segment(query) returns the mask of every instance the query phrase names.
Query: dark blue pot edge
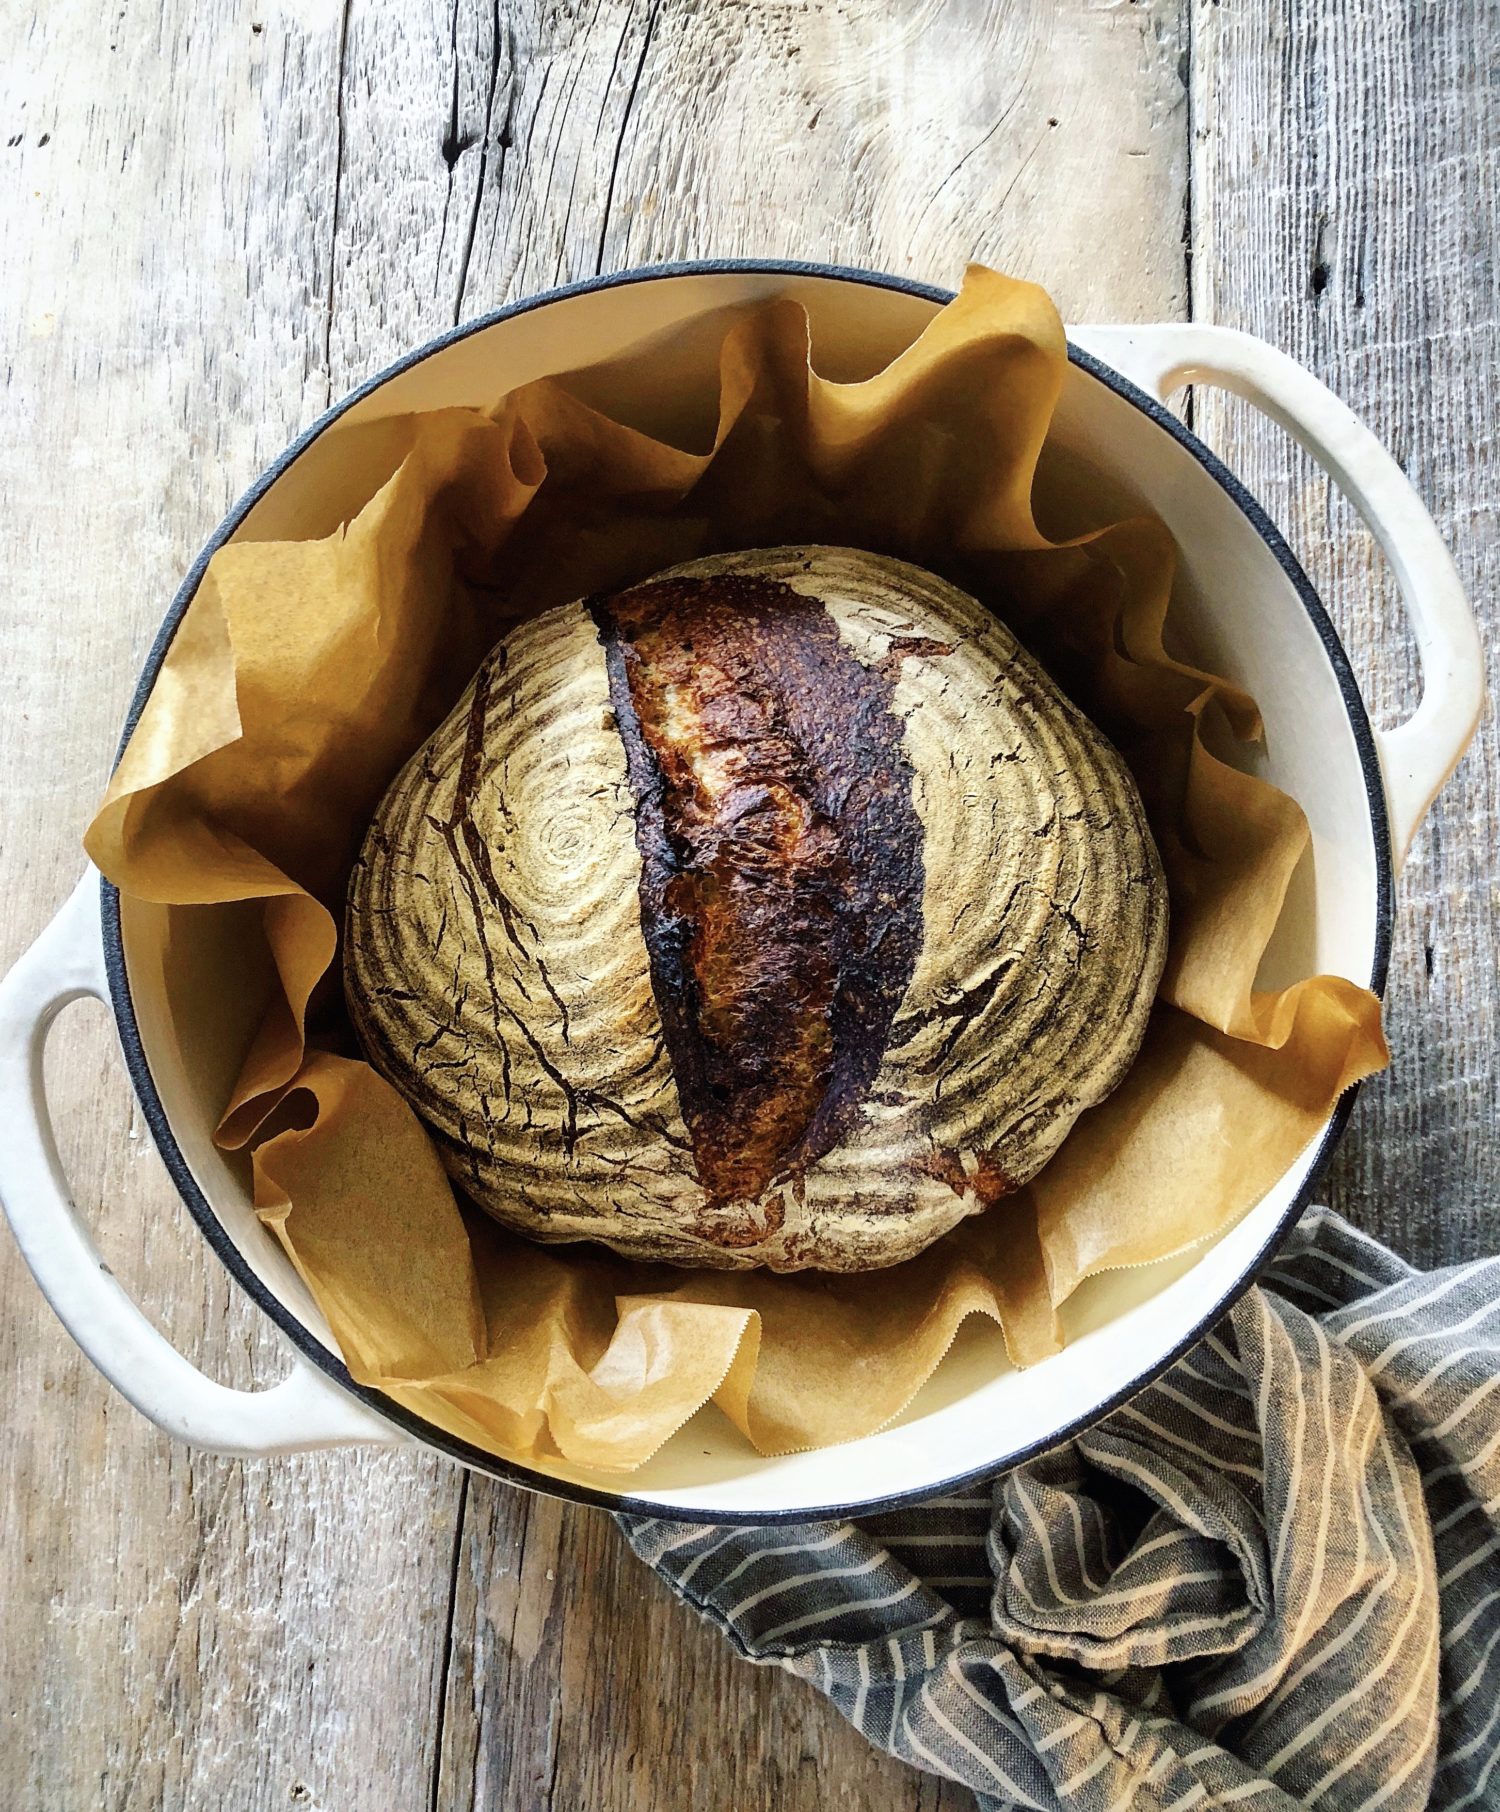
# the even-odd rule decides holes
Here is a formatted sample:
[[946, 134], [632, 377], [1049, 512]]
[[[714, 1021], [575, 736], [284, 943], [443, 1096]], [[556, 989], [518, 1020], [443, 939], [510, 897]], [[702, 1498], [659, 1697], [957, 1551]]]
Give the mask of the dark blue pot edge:
[[[1049, 1435], [945, 1480], [873, 1500], [759, 1514], [686, 1509], [555, 1479], [459, 1440], [369, 1387], [360, 1385], [258, 1278], [229, 1238], [183, 1157], [160, 1101], [143, 1048], [124, 959], [118, 889], [101, 877], [101, 917], [106, 971], [124, 1059], [149, 1128], [174, 1183], [206, 1239], [230, 1273], [304, 1358], [385, 1419], [464, 1465], [521, 1487], [622, 1514], [704, 1523], [767, 1525], [876, 1514], [994, 1475], [1075, 1437], [1157, 1379], [1219, 1321], [1249, 1289], [1310, 1200], [1351, 1113], [1358, 1088], [1348, 1090], [1329, 1120], [1307, 1179], [1234, 1289], [1223, 1294], [1174, 1348], [1096, 1408]], [[329, 409], [286, 449], [237, 502], [195, 560], [155, 637], [129, 708], [118, 751], [123, 753], [168, 649], [211, 559], [260, 499], [306, 448], [360, 400], [441, 349], [506, 319], [571, 296], [643, 281], [684, 276], [751, 273], [829, 278], [907, 293], [942, 306], [955, 292], [897, 276], [813, 262], [748, 259], [665, 264], [601, 276], [523, 299], [454, 328], [389, 365]], [[1104, 363], [1070, 343], [1069, 360], [1139, 409], [1197, 460], [1251, 522], [1296, 590], [1334, 669], [1361, 761], [1377, 858], [1376, 945], [1369, 986], [1384, 994], [1394, 920], [1394, 881], [1385, 797], [1372, 728], [1346, 652], [1316, 591], [1280, 532], [1245, 486], [1165, 407]]]

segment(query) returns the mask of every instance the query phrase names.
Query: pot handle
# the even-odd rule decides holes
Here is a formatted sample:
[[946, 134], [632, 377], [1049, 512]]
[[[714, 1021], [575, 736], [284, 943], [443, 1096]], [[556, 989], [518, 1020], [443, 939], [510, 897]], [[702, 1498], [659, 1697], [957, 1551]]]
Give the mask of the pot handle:
[[25, 1260], [48, 1302], [80, 1348], [120, 1393], [161, 1429], [201, 1448], [238, 1456], [282, 1453], [361, 1443], [403, 1445], [407, 1437], [299, 1358], [284, 1381], [262, 1391], [239, 1391], [215, 1383], [179, 1354], [132, 1301], [100, 1256], [68, 1191], [57, 1153], [45, 1094], [43, 1052], [49, 1026], [64, 1006], [82, 997], [110, 998], [103, 966], [98, 873], [90, 869], [63, 907], [0, 985], [0, 1200]]
[[1240, 331], [1199, 322], [1135, 327], [1090, 327], [1074, 331], [1073, 339], [1160, 401], [1184, 384], [1213, 384], [1246, 398], [1289, 432], [1340, 486], [1377, 540], [1396, 578], [1417, 641], [1424, 684], [1420, 705], [1404, 725], [1375, 733], [1387, 802], [1393, 865], [1399, 871], [1426, 812], [1475, 733], [1484, 701], [1483, 659], [1477, 624], [1445, 542], [1414, 487], [1371, 431], [1314, 375], [1271, 344]]

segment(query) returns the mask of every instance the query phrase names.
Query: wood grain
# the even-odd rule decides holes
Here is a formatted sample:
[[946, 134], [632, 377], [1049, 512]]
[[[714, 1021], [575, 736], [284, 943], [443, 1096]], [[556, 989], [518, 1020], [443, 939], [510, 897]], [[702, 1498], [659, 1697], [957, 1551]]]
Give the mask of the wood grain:
[[[1042, 280], [1075, 318], [1173, 318], [1185, 312], [1186, 116], [1177, 7], [1006, 9], [964, 0], [921, 0], [894, 10], [874, 0], [834, 8], [775, 0], [769, 5], [599, 6], [586, 19], [566, 8], [512, 11], [500, 48], [494, 100], [458, 122], [457, 139], [476, 135], [463, 157], [489, 156], [457, 319], [521, 293], [619, 266], [717, 254], [827, 258], [953, 282], [972, 256]], [[523, 1524], [484, 1510], [505, 1494], [475, 1479], [465, 1522], [437, 1806], [768, 1807], [939, 1805], [939, 1787], [860, 1747], [834, 1714], [801, 1685], [729, 1664], [591, 1513], [533, 1505], [577, 1563], [531, 1563]], [[505, 1637], [510, 1604], [545, 1584], [556, 1591], [551, 1642], [530, 1656]], [[601, 1679], [582, 1662], [603, 1641], [621, 1662]], [[495, 1603], [479, 1583], [515, 1573], [525, 1582]], [[430, 69], [415, 86], [445, 92]]]
[[[239, 489], [328, 398], [324, 326], [333, 247], [327, 204], [333, 185], [337, 33], [242, 16], [214, 31], [187, 5], [124, 15], [116, 5], [58, 7], [7, 21], [0, 187], [8, 279], [0, 296], [5, 367], [3, 615], [0, 963], [9, 965], [82, 871], [78, 839], [105, 776], [135, 671], [191, 555]], [[332, 1455], [239, 1465], [177, 1447], [112, 1394], [57, 1325], [6, 1237], [1, 1238], [0, 1601], [7, 1609], [0, 1653], [0, 1804], [20, 1809], [340, 1806], [424, 1803], [438, 1703], [460, 1477], [438, 1459]], [[73, 1008], [60, 1023], [48, 1065], [64, 1160], [81, 1203], [95, 1209], [106, 1259], [180, 1347], [228, 1383], [271, 1382], [285, 1366], [276, 1342], [203, 1244], [161, 1168], [133, 1103], [105, 1010]]]
[[[1193, 16], [1193, 312], [1259, 334], [1292, 353], [1344, 397], [1391, 449], [1433, 511], [1460, 568], [1491, 649], [1500, 619], [1500, 471], [1493, 393], [1500, 352], [1495, 149], [1500, 121], [1493, 52], [1500, 39], [1500, 4], [1370, 6], [1363, 0], [1302, 0], [1284, 8], [1195, 4]], [[1493, 1252], [1500, 1229], [1500, 991], [1496, 986], [1498, 745], [1491, 711], [1471, 752], [1438, 803], [1402, 877], [1386, 1014], [1394, 1065], [1365, 1088], [1326, 1187], [1333, 1205], [1425, 1266]], [[1399, 723], [1420, 695], [1413, 642], [1373, 539], [1300, 449], [1248, 408], [1210, 392], [1197, 396], [1197, 424], [1286, 529], [1343, 633], [1376, 722]]]
[[627, 1552], [610, 1519], [474, 1478], [470, 1483], [454, 1602], [453, 1636], [436, 1812], [485, 1807], [733, 1808], [738, 1812], [821, 1806], [849, 1812], [891, 1807], [927, 1812], [970, 1803], [951, 1786], [917, 1774], [876, 1752], [802, 1682], [739, 1661], [717, 1633], [682, 1610], [659, 1581]]
[[[1461, 8], [1308, 0], [1284, 9], [1193, 0], [1005, 5], [989, 0], [499, 0], [245, 0], [235, 9], [4, 2], [9, 52], [0, 73], [5, 382], [0, 683], [0, 964], [19, 953], [69, 887], [134, 673], [180, 573], [230, 500], [325, 402], [432, 332], [527, 291], [630, 263], [714, 254], [830, 257], [951, 282], [971, 255], [1040, 279], [1073, 319], [1221, 318], [1276, 339], [1339, 387], [1409, 463], [1486, 609], [1496, 593], [1495, 446], [1484, 386], [1496, 366], [1495, 195], [1481, 168], [1497, 111], [1477, 45], [1497, 40], [1496, 0]], [[529, 1498], [413, 1455], [232, 1464], [178, 1450], [108, 1393], [45, 1310], [8, 1242], [2, 1241], [0, 1599], [5, 1605], [0, 1802], [21, 1807], [391, 1808], [956, 1807], [960, 1797], [873, 1754], [801, 1683], [745, 1666], [669, 1600], [600, 1516]], [[1335, 1176], [1336, 1200], [1425, 1259], [1490, 1246], [1496, 1180], [1495, 747], [1488, 730], [1407, 870], [1391, 993], [1397, 1069], [1367, 1093]], [[276, 1375], [276, 1347], [198, 1240], [144, 1136], [101, 1008], [65, 1018], [48, 1066], [78, 1199], [98, 1204], [106, 1256], [183, 1348], [235, 1384]], [[1197, 417], [1286, 524], [1335, 604], [1380, 713], [1394, 714], [1415, 692], [1394, 604], [1349, 517], [1261, 422], [1202, 396]]]

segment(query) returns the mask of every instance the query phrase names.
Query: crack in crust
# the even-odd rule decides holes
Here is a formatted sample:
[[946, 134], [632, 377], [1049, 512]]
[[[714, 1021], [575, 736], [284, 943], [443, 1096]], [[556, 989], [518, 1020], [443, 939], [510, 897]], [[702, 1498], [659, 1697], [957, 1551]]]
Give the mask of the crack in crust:
[[775, 1182], [796, 1179], [845, 1135], [878, 1068], [921, 944], [922, 831], [912, 798], [913, 778], [891, 702], [902, 659], [938, 646], [920, 640], [894, 646], [885, 661], [868, 668], [846, 646], [823, 605], [782, 583], [745, 574], [656, 580], [591, 605], [605, 650], [612, 702], [636, 796], [642, 918], [654, 989], [701, 1183], [711, 1206], [754, 1199]]
[[[578, 1096], [570, 1080], [550, 1059], [529, 1025], [502, 1001], [488, 935], [484, 900], [494, 907], [505, 935], [521, 955], [528, 955], [562, 1015], [565, 1038], [568, 1014], [547, 976], [536, 928], [528, 924], [534, 946], [528, 953], [516, 927], [526, 922], [498, 883], [487, 844], [474, 823], [471, 808], [481, 768], [493, 685], [507, 662], [503, 644], [488, 657], [475, 680], [451, 815], [442, 822], [428, 814], [428, 821], [445, 842], [471, 911], [496, 1023], [497, 1045], [506, 1058], [507, 1097], [509, 1069], [504, 1027], [508, 1023], [522, 1036], [540, 1067], [559, 1090], [567, 1107], [562, 1132], [564, 1149], [571, 1154], [578, 1136]], [[493, 1120], [489, 1097], [481, 1092], [482, 1115], [487, 1125]]]

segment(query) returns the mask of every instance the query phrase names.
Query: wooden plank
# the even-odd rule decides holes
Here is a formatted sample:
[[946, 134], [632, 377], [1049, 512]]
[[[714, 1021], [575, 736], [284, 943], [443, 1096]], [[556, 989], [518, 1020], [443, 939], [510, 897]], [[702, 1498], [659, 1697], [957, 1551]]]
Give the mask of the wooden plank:
[[[199, 8], [168, 3], [143, 12], [87, 3], [14, 15], [3, 70], [0, 212], [8, 268], [0, 299], [6, 390], [0, 612], [0, 867], [6, 878], [0, 966], [13, 960], [82, 871], [78, 838], [102, 786], [136, 669], [183, 570], [228, 503], [329, 395], [326, 341], [340, 16], [272, 5], [211, 24]], [[190, 1453], [159, 1435], [93, 1373], [42, 1303], [8, 1239], [0, 1236], [0, 1388], [8, 1405], [0, 1427], [0, 1687], [7, 1713], [0, 1753], [0, 1804], [32, 1808], [385, 1806], [426, 1803], [459, 1479], [436, 1459], [335, 1455], [246, 1465]], [[230, 1384], [273, 1380], [285, 1366], [275, 1343], [198, 1236], [161, 1169], [133, 1105], [104, 1008], [66, 1015], [48, 1058], [63, 1154], [80, 1203], [98, 1205], [106, 1258], [181, 1347]]]
[[720, 1635], [683, 1608], [625, 1547], [610, 1518], [473, 1479], [470, 1486], [457, 1584], [439, 1806], [653, 1808], [732, 1807], [739, 1812], [818, 1806], [856, 1812], [886, 1806], [933, 1812], [945, 1804], [942, 1784], [879, 1754], [802, 1682], [740, 1661]]
[[[1435, 514], [1462, 571], [1491, 649], [1500, 614], [1500, 547], [1495, 502], [1500, 475], [1494, 426], [1493, 375], [1500, 363], [1495, 146], [1500, 140], [1500, 102], [1488, 49], [1500, 42], [1500, 4], [1434, 7], [1412, 0], [1373, 11], [1358, 0], [1300, 0], [1284, 8], [1194, 3], [1193, 312], [1262, 335], [1299, 358], [1345, 398], [1394, 452]], [[1403, 875], [1386, 1016], [1395, 1065], [1365, 1089], [1327, 1187], [1333, 1204], [1425, 1266], [1493, 1251], [1499, 1226], [1500, 996], [1495, 971], [1497, 881], [1497, 744], [1491, 711], [1475, 748], [1443, 796]], [[1377, 723], [1399, 722], [1419, 694], [1412, 640], [1372, 539], [1299, 449], [1244, 406], [1200, 392], [1197, 423], [1286, 529], [1343, 631]]]
[[340, 197], [341, 298], [334, 333], [357, 337], [398, 288], [425, 295], [433, 326], [596, 271], [690, 257], [763, 255], [858, 263], [955, 283], [970, 257], [1043, 281], [1073, 319], [1174, 318], [1186, 309], [1181, 227], [1187, 167], [1179, 0], [1103, 10], [1076, 0], [1051, 8], [999, 8], [984, 0], [920, 0], [896, 10], [859, 0], [833, 10], [800, 0], [720, 7], [605, 0], [590, 8], [519, 0], [500, 9], [460, 0], [447, 27], [418, 8], [355, 10], [350, 21], [345, 150]]
[[[1186, 119], [1177, 6], [1001, 8], [971, 0], [925, 0], [901, 10], [862, 0], [833, 9], [802, 0], [713, 8], [603, 0], [593, 9], [506, 7], [497, 44], [459, 24], [457, 51], [482, 73], [459, 73], [461, 163], [483, 163], [466, 281], [454, 291], [446, 171], [432, 166], [433, 196], [423, 216], [403, 165], [403, 230], [411, 268], [436, 271], [460, 318], [532, 290], [619, 266], [715, 255], [779, 255], [855, 263], [954, 283], [973, 256], [1042, 280], [1073, 319], [1171, 319], [1185, 312]], [[716, 1804], [790, 1812], [829, 1804], [897, 1808], [969, 1802], [874, 1754], [804, 1685], [733, 1662], [719, 1639], [673, 1605], [598, 1515], [527, 1500], [475, 1479], [464, 1518], [436, 1806], [670, 1808]], [[377, 153], [346, 162], [341, 217], [351, 224], [350, 256], [379, 237], [352, 224], [384, 207]], [[452, 82], [429, 62], [397, 87], [415, 97], [449, 95]]]

